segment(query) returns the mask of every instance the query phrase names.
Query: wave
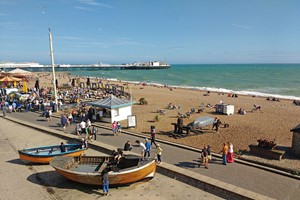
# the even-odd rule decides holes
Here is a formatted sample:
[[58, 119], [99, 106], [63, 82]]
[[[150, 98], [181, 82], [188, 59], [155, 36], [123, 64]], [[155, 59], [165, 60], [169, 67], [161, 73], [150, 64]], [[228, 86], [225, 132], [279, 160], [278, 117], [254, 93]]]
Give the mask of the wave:
[[[265, 97], [269, 97], [281, 99], [294, 100], [300, 100], [300, 97], [293, 96], [287, 95], [281, 95], [269, 93], [260, 92], [256, 91], [242, 90], [233, 90], [224, 88], [204, 87], [185, 86], [175, 85], [167, 85], [159, 83], [151, 82], [130, 81], [126, 81], [122, 80], [122, 82], [134, 84], [145, 84], [149, 86], [167, 87], [174, 88], [188, 89], [192, 90], [207, 91], [219, 93], [234, 94], [244, 95], [246, 96]], [[118, 79], [106, 79], [111, 81], [115, 81]]]

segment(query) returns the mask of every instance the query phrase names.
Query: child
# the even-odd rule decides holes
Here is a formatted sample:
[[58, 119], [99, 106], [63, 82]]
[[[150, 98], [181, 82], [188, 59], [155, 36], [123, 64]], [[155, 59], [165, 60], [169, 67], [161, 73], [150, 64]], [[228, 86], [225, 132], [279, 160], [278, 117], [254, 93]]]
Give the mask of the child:
[[160, 144], [157, 144], [156, 152], [157, 154], [157, 164], [160, 164], [161, 163], [161, 159], [162, 151], [163, 151], [161, 147], [160, 148]]
[[122, 129], [122, 127], [119, 121], [117, 123], [117, 132], [121, 133]]

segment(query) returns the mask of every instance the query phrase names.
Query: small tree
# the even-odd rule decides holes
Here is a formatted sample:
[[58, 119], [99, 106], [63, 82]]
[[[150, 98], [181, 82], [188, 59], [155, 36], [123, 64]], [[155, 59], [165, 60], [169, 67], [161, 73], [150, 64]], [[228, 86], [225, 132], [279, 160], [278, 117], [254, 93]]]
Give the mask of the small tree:
[[160, 115], [156, 115], [154, 119], [156, 122], [159, 122], [160, 118]]
[[141, 98], [139, 101], [140, 105], [147, 105], [148, 103], [145, 98]]

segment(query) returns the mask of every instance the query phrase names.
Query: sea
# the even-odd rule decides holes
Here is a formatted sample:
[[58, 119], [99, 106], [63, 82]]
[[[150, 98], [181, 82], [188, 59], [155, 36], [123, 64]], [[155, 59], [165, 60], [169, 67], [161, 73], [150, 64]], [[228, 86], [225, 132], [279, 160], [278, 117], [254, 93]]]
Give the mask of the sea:
[[121, 80], [136, 83], [146, 83], [152, 85], [156, 85], [169, 86], [179, 88], [184, 88], [209, 91], [221, 93], [228, 93], [246, 95], [278, 98], [285, 99], [300, 100], [300, 64], [174, 64], [168, 69], [138, 70], [99, 70], [95, 71], [85, 70], [68, 71], [73, 75], [77, 75], [91, 77], [98, 77], [113, 80]]

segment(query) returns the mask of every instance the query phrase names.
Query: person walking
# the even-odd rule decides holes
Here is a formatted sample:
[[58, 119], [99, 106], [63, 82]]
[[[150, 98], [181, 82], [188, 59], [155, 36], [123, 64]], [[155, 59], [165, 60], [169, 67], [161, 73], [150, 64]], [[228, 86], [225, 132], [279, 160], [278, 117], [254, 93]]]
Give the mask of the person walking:
[[146, 149], [145, 148], [144, 159], [147, 155], [148, 159], [150, 156], [151, 144], [146, 137], [145, 141], [145, 145]]
[[108, 174], [110, 170], [111, 170], [109, 166], [106, 167], [106, 169], [105, 167], [101, 173], [102, 181], [102, 185], [103, 195], [107, 196], [109, 195], [108, 191], [109, 193], [109, 178]]
[[122, 132], [122, 126], [118, 120], [117, 125], [117, 134]]
[[117, 130], [117, 124], [115, 120], [112, 124], [112, 131], [114, 136], [116, 136]]
[[213, 131], [214, 129], [215, 128], [217, 124], [217, 120], [218, 120], [216, 116], [213, 122], [212, 129]]
[[227, 155], [227, 162], [230, 163], [234, 162], [234, 154], [233, 145], [230, 141], [229, 143], [229, 147]]
[[63, 131], [66, 132], [67, 120], [66, 116], [63, 114], [61, 116], [61, 124], [63, 127]]
[[223, 142], [223, 147], [221, 151], [218, 153], [222, 153], [222, 158], [223, 162], [222, 163], [223, 165], [227, 165], [227, 159], [228, 147], [225, 142], [224, 144]]
[[211, 146], [209, 145], [207, 145], [208, 161], [208, 162], [212, 160], [211, 150]]
[[145, 144], [144, 144], [138, 140], [136, 140], [135, 143], [139, 145], [141, 149], [141, 158], [142, 162], [144, 159], [144, 154], [146, 149]]
[[160, 145], [161, 144], [157, 144], [156, 146], [157, 160], [157, 164], [160, 164], [161, 162], [162, 151], [163, 151]]
[[151, 136], [151, 147], [153, 143], [156, 147], [157, 149], [157, 145], [155, 141], [156, 135], [155, 127], [153, 126], [151, 126], [150, 134]]
[[205, 168], [208, 169], [208, 155], [207, 146], [204, 146], [204, 149], [203, 147], [201, 155], [202, 159], [202, 166], [203, 164]]

